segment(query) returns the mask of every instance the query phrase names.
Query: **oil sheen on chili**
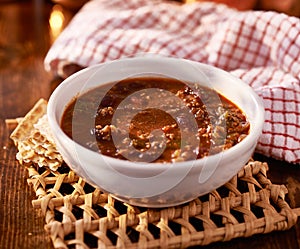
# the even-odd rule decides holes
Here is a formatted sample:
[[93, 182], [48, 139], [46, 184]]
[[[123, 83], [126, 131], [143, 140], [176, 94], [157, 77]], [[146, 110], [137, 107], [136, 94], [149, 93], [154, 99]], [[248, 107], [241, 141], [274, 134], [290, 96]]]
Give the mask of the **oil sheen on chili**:
[[223, 151], [238, 143], [248, 135], [250, 126], [244, 113], [236, 105], [219, 93], [212, 89], [198, 84], [183, 82], [175, 79], [156, 77], [143, 77], [141, 78], [130, 78], [117, 82], [108, 83], [92, 89], [73, 99], [64, 112], [61, 123], [61, 127], [66, 134], [78, 143], [90, 149], [111, 157], [127, 160], [150, 162], [177, 162], [197, 159]]

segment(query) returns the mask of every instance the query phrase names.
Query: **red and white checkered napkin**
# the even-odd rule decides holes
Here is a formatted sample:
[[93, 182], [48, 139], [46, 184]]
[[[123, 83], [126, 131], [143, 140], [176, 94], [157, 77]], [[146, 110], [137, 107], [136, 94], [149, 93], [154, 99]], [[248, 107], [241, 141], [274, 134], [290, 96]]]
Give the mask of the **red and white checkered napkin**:
[[169, 56], [184, 58], [210, 64], [226, 70], [239, 77], [253, 87], [258, 94], [263, 98], [266, 112], [266, 119], [262, 135], [257, 146], [257, 151], [268, 156], [299, 164], [300, 160], [300, 22], [298, 18], [272, 12], [249, 11], [241, 12], [213, 3], [197, 3], [181, 5], [174, 2], [167, 2], [160, 0], [94, 0], [85, 5], [55, 42], [51, 48], [45, 59], [45, 68], [58, 74], [67, 64], [77, 64], [84, 67], [102, 62], [146, 52], [163, 54]]

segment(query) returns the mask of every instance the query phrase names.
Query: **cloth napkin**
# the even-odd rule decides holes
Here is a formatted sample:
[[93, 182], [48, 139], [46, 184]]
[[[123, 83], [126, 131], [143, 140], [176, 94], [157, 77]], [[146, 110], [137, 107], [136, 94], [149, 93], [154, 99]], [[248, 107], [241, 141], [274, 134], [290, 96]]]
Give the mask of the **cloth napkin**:
[[50, 71], [65, 76], [66, 70], [75, 65], [75, 69], [92, 65], [98, 63], [131, 56], [142, 53], [156, 53], [169, 56], [189, 59], [209, 64], [228, 71], [241, 79], [252, 87], [263, 100], [266, 113], [263, 131], [257, 146], [256, 151], [265, 155], [296, 164], [300, 164], [300, 22], [298, 18], [273, 12], [253, 11], [239, 11], [229, 8], [224, 5], [207, 2], [197, 2], [190, 4], [182, 4], [158, 0], [94, 0], [87, 3], [75, 16], [70, 23], [57, 39], [50, 49], [45, 59], [45, 68]]

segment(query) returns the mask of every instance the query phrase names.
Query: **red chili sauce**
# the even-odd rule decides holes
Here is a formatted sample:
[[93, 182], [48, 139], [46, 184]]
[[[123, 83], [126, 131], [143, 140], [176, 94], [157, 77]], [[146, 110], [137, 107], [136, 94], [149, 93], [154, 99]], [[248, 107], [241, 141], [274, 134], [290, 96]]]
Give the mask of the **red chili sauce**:
[[[75, 98], [67, 107], [62, 117], [61, 126], [67, 135], [80, 144], [90, 149], [111, 157], [127, 160], [154, 162], [177, 162], [197, 159], [223, 151], [238, 143], [248, 135], [250, 126], [244, 113], [236, 105], [219, 93], [209, 88], [168, 78], [146, 77], [142, 78], [131, 78], [97, 87]], [[153, 130], [160, 131], [154, 134]], [[160, 151], [159, 155], [155, 154]]]

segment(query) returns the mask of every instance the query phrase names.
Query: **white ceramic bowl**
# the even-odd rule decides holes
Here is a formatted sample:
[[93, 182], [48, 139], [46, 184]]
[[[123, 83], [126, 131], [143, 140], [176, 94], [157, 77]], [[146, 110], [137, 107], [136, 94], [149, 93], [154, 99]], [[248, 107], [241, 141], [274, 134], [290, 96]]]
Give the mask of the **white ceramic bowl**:
[[[239, 79], [224, 71], [208, 65], [180, 59], [152, 56], [128, 58], [93, 66], [75, 73], [60, 84], [50, 97], [47, 113], [50, 126], [58, 149], [66, 162], [77, 174], [106, 192], [110, 193], [118, 199], [134, 205], [153, 207], [161, 207], [172, 206], [184, 203], [218, 188], [229, 180], [237, 173], [253, 154], [258, 139], [261, 134], [264, 118], [264, 109], [261, 100], [251, 88]], [[75, 96], [99, 85], [121, 80], [130, 76], [153, 75], [153, 74], [176, 78], [190, 82], [197, 82], [215, 89], [234, 103], [244, 111], [250, 123], [250, 133], [244, 140], [224, 152], [193, 161], [170, 163], [139, 163], [107, 157], [81, 146], [65, 135], [60, 126], [62, 116], [66, 107]]]

